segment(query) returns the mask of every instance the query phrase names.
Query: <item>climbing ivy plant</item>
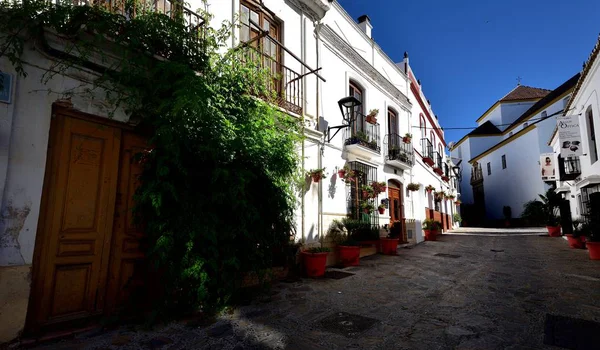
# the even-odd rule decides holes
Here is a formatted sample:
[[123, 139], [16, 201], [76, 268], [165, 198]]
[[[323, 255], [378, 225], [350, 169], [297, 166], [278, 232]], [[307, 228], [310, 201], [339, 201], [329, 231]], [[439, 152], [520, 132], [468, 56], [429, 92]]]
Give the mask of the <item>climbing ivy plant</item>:
[[[136, 210], [147, 239], [148, 260], [160, 282], [148, 288], [161, 288], [161, 309], [178, 313], [197, 309], [214, 310], [227, 305], [238, 289], [242, 277], [246, 271], [258, 271], [271, 266], [273, 250], [288, 243], [293, 229], [294, 194], [289, 180], [297, 168], [296, 145], [300, 131], [296, 119], [274, 107], [269, 101], [269, 78], [253, 55], [244, 54], [244, 50], [225, 49], [224, 40], [229, 37], [232, 26], [227, 24], [216, 29], [185, 26], [179, 15], [169, 16], [155, 12], [140, 2], [123, 2], [124, 13], [136, 16], [116, 14], [101, 7], [79, 6], [57, 6], [41, 0], [30, 0], [22, 3], [4, 2], [0, 5], [0, 53], [9, 60], [20, 75], [26, 78], [28, 66], [26, 51], [35, 44], [36, 48], [48, 47], [47, 33], [55, 33], [66, 40], [65, 51], [54, 56], [42, 83], [59, 74], [66, 74], [74, 69], [92, 70], [95, 76], [86, 92], [96, 94], [101, 90], [115, 108], [124, 108], [131, 117], [141, 120], [139, 128], [149, 130], [149, 150], [137, 157], [144, 165], [136, 198]], [[200, 13], [206, 22], [209, 14]]]

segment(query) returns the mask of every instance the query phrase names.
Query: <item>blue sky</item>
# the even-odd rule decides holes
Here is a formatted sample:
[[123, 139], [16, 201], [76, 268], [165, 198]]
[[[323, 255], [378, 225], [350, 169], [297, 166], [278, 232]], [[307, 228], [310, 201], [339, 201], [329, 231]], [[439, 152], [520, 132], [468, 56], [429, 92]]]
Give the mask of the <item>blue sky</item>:
[[[373, 38], [396, 63], [402, 60], [404, 51], [408, 51], [411, 65], [443, 127], [467, 127], [476, 125], [475, 120], [495, 102], [515, 87], [519, 76], [523, 85], [554, 89], [579, 71], [596, 43], [600, 29], [600, 0], [539, 0], [465, 1], [429, 0], [411, 1], [389, 0], [338, 0], [354, 19], [366, 13], [371, 19], [373, 27]], [[445, 130], [446, 141], [457, 141], [469, 130]]]

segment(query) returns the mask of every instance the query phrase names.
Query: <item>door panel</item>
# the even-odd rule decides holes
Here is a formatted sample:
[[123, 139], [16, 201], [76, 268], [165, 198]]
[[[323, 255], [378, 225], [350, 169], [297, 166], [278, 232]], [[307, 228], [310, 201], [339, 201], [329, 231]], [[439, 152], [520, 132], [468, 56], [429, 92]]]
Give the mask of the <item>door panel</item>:
[[140, 153], [148, 148], [146, 138], [130, 133], [124, 133], [122, 142], [119, 178], [114, 220], [113, 237], [111, 250], [109, 278], [106, 299], [107, 311], [112, 312], [122, 305], [136, 289], [143, 285], [145, 273], [145, 261], [140, 242], [143, 232], [137, 227], [133, 211], [134, 207], [134, 196], [139, 183], [139, 177], [143, 168], [136, 158], [136, 154]]
[[112, 227], [115, 190], [118, 168], [120, 133], [119, 129], [57, 114], [52, 126], [54, 135], [51, 139], [48, 163], [49, 174], [46, 183], [43, 213], [44, 222], [39, 228], [38, 233], [42, 238], [40, 259], [33, 262], [39, 266], [39, 270], [36, 274], [38, 280], [34, 281], [35, 288], [41, 288], [41, 292], [35, 294], [33, 317], [36, 328], [52, 323], [88, 317], [99, 312], [96, 302], [96, 295], [105, 283], [106, 275], [106, 263]]

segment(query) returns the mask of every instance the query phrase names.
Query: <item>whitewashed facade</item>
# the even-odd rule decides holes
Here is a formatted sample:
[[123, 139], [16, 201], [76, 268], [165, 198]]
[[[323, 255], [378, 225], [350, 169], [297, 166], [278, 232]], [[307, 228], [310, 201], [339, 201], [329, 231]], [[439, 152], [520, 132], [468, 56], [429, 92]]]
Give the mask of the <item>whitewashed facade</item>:
[[521, 86], [520, 85], [496, 103], [476, 121], [479, 127], [452, 146], [451, 155], [454, 162], [460, 161], [463, 168], [463, 176], [460, 187], [463, 194], [463, 202], [467, 203], [470, 213], [464, 213], [468, 220], [475, 216], [484, 217], [489, 220], [504, 220], [504, 207], [509, 207], [513, 218], [520, 217], [525, 203], [538, 198], [538, 194], [544, 193], [549, 184], [542, 180], [539, 161], [541, 153], [553, 152], [547, 143], [556, 125], [556, 118], [563, 110], [577, 80], [576, 75], [563, 84], [552, 91]]
[[[563, 198], [569, 199], [572, 218], [587, 220], [590, 210], [590, 194], [600, 192], [600, 161], [598, 161], [600, 150], [599, 140], [600, 134], [600, 99], [597, 92], [600, 88], [600, 60], [598, 56], [600, 52], [600, 36], [597, 42], [584, 66], [580, 77], [568, 102], [564, 115], [578, 115], [582, 144], [583, 155], [572, 159], [565, 159], [564, 164], [560, 164], [560, 178], [558, 182], [556, 191], [563, 194]], [[556, 154], [560, 154], [561, 142], [556, 129], [548, 143]]]

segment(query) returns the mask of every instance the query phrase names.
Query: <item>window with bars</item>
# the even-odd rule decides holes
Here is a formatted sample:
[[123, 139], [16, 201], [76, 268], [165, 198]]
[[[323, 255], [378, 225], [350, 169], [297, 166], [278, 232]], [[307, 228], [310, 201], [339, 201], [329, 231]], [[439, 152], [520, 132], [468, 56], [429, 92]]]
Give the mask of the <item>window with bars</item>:
[[600, 184], [596, 184], [591, 186], [585, 187], [581, 189], [581, 194], [579, 195], [580, 209], [581, 214], [584, 218], [588, 219], [591, 213], [590, 202], [590, 194], [600, 192]]
[[[370, 186], [372, 183], [377, 181], [377, 168], [360, 162], [354, 161], [356, 162], [349, 162], [348, 166], [356, 175], [354, 181], [350, 181], [350, 186], [347, 187], [347, 212], [349, 217], [366, 223], [370, 223], [373, 227], [379, 227], [378, 215], [376, 214], [378, 205], [377, 198], [369, 198], [368, 194], [362, 189], [366, 186]], [[368, 213], [365, 212], [364, 207], [366, 204], [371, 205], [372, 211]]]

